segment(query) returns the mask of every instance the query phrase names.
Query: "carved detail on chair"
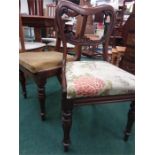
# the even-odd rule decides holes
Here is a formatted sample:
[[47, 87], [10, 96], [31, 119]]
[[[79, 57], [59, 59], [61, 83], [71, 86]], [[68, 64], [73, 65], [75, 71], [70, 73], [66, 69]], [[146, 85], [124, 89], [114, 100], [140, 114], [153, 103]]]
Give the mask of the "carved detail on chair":
[[[68, 50], [67, 47], [67, 43], [71, 43], [78, 47], [76, 53], [76, 59], [79, 60], [82, 52], [82, 46], [92, 46], [100, 44], [104, 46], [103, 56], [105, 56], [105, 61], [107, 57], [108, 46], [110, 34], [111, 34], [115, 19], [114, 11], [112, 7], [108, 5], [104, 5], [92, 8], [84, 8], [70, 2], [62, 0], [58, 4], [56, 8], [56, 20], [58, 36], [62, 40], [63, 44], [63, 56], [62, 77], [61, 81], [62, 85], [62, 121], [64, 134], [63, 143], [65, 152], [66, 150], [67, 152], [70, 144], [70, 132], [72, 124], [72, 110], [75, 105], [100, 104], [122, 101], [134, 101], [135, 96], [134, 93], [134, 75], [131, 74], [107, 62], [103, 61], [75, 61], [71, 63], [67, 62], [66, 58]], [[90, 15], [99, 14], [103, 15], [104, 21], [105, 26], [103, 36], [97, 40], [93, 39], [84, 34], [86, 26], [87, 17]], [[62, 18], [63, 14], [67, 14], [68, 16], [75, 17], [79, 15], [83, 18], [83, 24], [77, 36], [76, 33], [66, 30]], [[129, 118], [128, 121], [131, 125], [127, 125], [125, 134], [131, 130], [132, 125], [133, 121]], [[106, 20], [108, 16], [108, 21]]]
[[[65, 38], [67, 42], [80, 46], [80, 45], [87, 46], [92, 46], [100, 44], [104, 44], [104, 53], [105, 61], [107, 58], [107, 51], [108, 47], [107, 46], [109, 38], [113, 28], [114, 20], [111, 20], [111, 23], [107, 22], [107, 16], [111, 16], [112, 19], [116, 19], [115, 18], [114, 12], [112, 15], [113, 8], [110, 6], [106, 5], [101, 7], [99, 6], [97, 7], [98, 9], [91, 10], [90, 8], [84, 8], [79, 6], [77, 9], [76, 5], [70, 5], [74, 3], [68, 2], [68, 4], [66, 6], [62, 4], [66, 3], [63, 0], [61, 4], [64, 6], [59, 9], [59, 13], [56, 13], [56, 19], [57, 25], [59, 30], [65, 32], [64, 36], [60, 36], [62, 39]], [[103, 36], [100, 39], [96, 40], [92, 40], [84, 35], [86, 22], [89, 15], [91, 15], [99, 13], [104, 17], [104, 19], [105, 27]], [[63, 20], [58, 17], [62, 15], [63, 14], [65, 14], [69, 16], [70, 17], [75, 17], [79, 15], [80, 14], [84, 19], [84, 21], [82, 25], [82, 28], [78, 35], [74, 35], [76, 34], [74, 32], [65, 30], [65, 27], [62, 21]], [[106, 41], [105, 43], [105, 39], [106, 37]], [[56, 7], [59, 8], [59, 7], [60, 6]], [[101, 10], [105, 9], [104, 10], [104, 11]], [[58, 8], [56, 11], [57, 12]], [[62, 32], [60, 33], [63, 34]]]

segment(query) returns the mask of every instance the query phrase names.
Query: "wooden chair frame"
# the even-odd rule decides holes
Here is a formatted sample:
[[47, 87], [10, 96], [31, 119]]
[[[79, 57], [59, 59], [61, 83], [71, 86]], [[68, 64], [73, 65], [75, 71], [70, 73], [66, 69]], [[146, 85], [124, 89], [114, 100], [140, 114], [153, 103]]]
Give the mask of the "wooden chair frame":
[[[127, 141], [130, 134], [132, 125], [133, 125], [135, 116], [134, 113], [135, 98], [135, 94], [118, 95], [114, 95], [97, 97], [87, 97], [75, 98], [71, 99], [67, 98], [67, 84], [65, 75], [66, 65], [67, 46], [67, 42], [71, 43], [79, 47], [77, 51], [76, 52], [76, 60], [80, 60], [81, 52], [81, 46], [97, 45], [101, 43], [104, 45], [103, 56], [104, 60], [107, 60], [107, 54], [109, 38], [112, 31], [115, 19], [115, 16], [114, 11], [112, 7], [108, 5], [102, 5], [97, 7], [91, 8], [83, 8], [77, 5], [67, 1], [62, 0], [58, 4], [56, 8], [56, 22], [59, 34], [61, 34], [59, 36], [63, 42], [64, 52], [63, 56], [62, 77], [62, 122], [64, 135], [63, 142], [64, 147], [64, 151], [68, 151], [68, 150], [70, 143], [70, 132], [72, 124], [72, 110], [74, 106], [93, 104], [99, 104], [112, 103], [126, 101], [131, 101], [131, 107], [128, 114], [128, 119], [126, 127], [124, 134], [124, 140]], [[106, 34], [100, 40], [96, 41], [89, 40], [89, 39], [84, 37], [84, 33], [87, 19], [88, 15], [96, 14], [97, 13], [102, 13], [110, 15], [111, 17], [110, 23], [107, 24], [108, 28], [107, 27]], [[64, 27], [62, 23], [62, 19], [61, 17], [64, 13], [68, 15], [69, 16], [74, 17], [80, 14], [83, 18], [83, 25], [81, 30], [78, 36], [76, 38], [73, 33], [64, 31]]]
[[[45, 92], [45, 86], [47, 78], [51, 77], [56, 75], [58, 78], [59, 80], [60, 78], [61, 67], [60, 67], [53, 69], [45, 70], [41, 72], [39, 72], [33, 73], [25, 68], [21, 65], [19, 65], [19, 75], [21, 84], [24, 97], [25, 98], [27, 98], [26, 85], [25, 74], [26, 74], [31, 77], [36, 82], [38, 89], [38, 96], [40, 104], [40, 108], [41, 112], [40, 111], [41, 119], [44, 120], [45, 120], [46, 116], [45, 105], [45, 97], [46, 99]], [[24, 39], [22, 23], [21, 16], [19, 16], [19, 31], [21, 46], [21, 51], [19, 52], [26, 52], [25, 49], [24, 43]], [[58, 38], [57, 42], [56, 51], [59, 51], [60, 45], [60, 41]]]

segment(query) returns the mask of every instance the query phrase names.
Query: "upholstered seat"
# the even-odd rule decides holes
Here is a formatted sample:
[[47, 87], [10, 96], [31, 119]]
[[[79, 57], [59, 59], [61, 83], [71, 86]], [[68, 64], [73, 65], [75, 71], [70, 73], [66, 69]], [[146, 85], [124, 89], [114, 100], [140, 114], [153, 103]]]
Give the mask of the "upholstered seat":
[[[39, 72], [47, 70], [59, 68], [61, 67], [62, 57], [62, 53], [58, 52], [50, 51], [52, 52], [28, 52], [20, 53], [19, 58], [19, 63], [28, 70], [32, 72], [33, 73]], [[68, 56], [68, 61], [74, 60], [73, 59], [73, 57], [69, 55]]]
[[66, 65], [66, 69], [67, 89], [67, 98], [83, 97], [94, 96], [117, 95], [132, 93], [134, 93], [135, 88], [134, 81], [134, 75], [131, 74], [107, 62], [103, 61], [77, 61], [75, 62], [68, 62]]
[[[73, 110], [75, 106], [81, 106], [93, 104], [106, 104], [115, 103], [119, 102], [126, 103], [126, 101], [131, 101], [131, 105], [128, 114], [128, 119], [126, 127], [124, 133], [124, 140], [127, 141], [131, 132], [131, 129], [134, 122], [135, 112], [135, 83], [135, 79], [133, 75], [107, 62], [108, 58], [109, 40], [112, 33], [115, 22], [115, 12], [112, 6], [108, 5], [102, 5], [93, 7], [85, 8], [68, 1], [62, 0], [57, 4], [56, 10], [55, 23], [57, 24], [59, 40], [62, 40], [63, 44], [63, 52], [64, 50], [61, 81], [62, 85], [62, 102], [61, 106], [63, 134], [63, 139], [64, 151], [68, 151], [69, 147], [71, 143], [71, 129], [73, 122]], [[87, 21], [88, 22], [90, 16], [96, 17], [94, 16], [98, 15], [102, 18], [104, 33], [99, 38], [95, 37], [95, 39], [90, 37], [90, 36], [86, 38]], [[84, 47], [96, 46], [95, 47], [102, 45], [102, 54], [103, 60], [99, 60], [95, 59], [94, 61], [86, 59], [82, 62], [81, 55], [86, 51]], [[81, 21], [76, 24], [80, 27], [74, 30], [76, 31], [69, 30], [64, 26], [62, 17], [64, 14], [70, 17], [74, 18], [81, 16]], [[71, 43], [76, 46], [76, 61], [70, 62], [66, 61], [68, 51], [67, 43]], [[92, 128], [87, 129], [95, 130], [95, 121], [94, 119]], [[95, 110], [91, 114], [95, 116], [99, 112]], [[97, 19], [93, 18], [93, 25], [96, 24], [96, 20]], [[92, 141], [93, 144], [93, 137], [91, 137]], [[103, 115], [100, 116], [103, 117]]]

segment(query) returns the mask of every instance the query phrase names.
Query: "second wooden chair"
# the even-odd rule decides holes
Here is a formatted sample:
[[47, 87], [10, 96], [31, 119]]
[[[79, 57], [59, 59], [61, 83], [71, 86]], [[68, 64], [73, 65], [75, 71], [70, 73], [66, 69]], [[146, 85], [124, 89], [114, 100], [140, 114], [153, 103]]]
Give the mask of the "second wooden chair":
[[[19, 55], [19, 64], [20, 80], [24, 97], [26, 98], [27, 96], [26, 87], [26, 83], [24, 73], [25, 73], [34, 79], [38, 87], [38, 96], [40, 104], [40, 107], [41, 113], [40, 113], [42, 121], [43, 120], [45, 120], [45, 97], [46, 97], [45, 93], [45, 89], [46, 79], [52, 76], [58, 76], [58, 78], [60, 78], [60, 74], [62, 62], [62, 53], [61, 53], [57, 51], [41, 52], [43, 51], [37, 52], [32, 52], [34, 51], [28, 52], [27, 53], [25, 49], [24, 38], [23, 29], [21, 15], [19, 18], [19, 24], [20, 22], [19, 29], [20, 37], [21, 49]], [[75, 59], [72, 56], [68, 55], [67, 57], [68, 61], [71, 61]]]

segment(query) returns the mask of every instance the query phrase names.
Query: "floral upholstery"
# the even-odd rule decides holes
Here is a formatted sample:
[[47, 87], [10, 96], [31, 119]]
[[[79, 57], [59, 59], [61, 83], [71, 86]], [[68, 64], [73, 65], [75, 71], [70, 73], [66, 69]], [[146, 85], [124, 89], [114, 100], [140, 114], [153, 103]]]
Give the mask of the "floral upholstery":
[[[19, 62], [21, 66], [25, 67], [25, 68], [33, 73], [39, 72], [41, 71], [53, 69], [60, 68], [61, 66], [62, 58], [63, 54], [59, 52], [52, 51], [50, 52], [28, 52], [20, 53], [19, 56]], [[67, 59], [68, 61], [72, 61], [74, 57], [69, 55], [68, 54]]]
[[131, 74], [107, 62], [103, 61], [78, 61], [74, 62], [67, 62], [66, 69], [67, 90], [67, 98], [85, 97], [92, 96], [96, 96], [115, 95], [131, 93], [134, 93], [135, 89], [134, 78], [135, 80], [134, 75]]

